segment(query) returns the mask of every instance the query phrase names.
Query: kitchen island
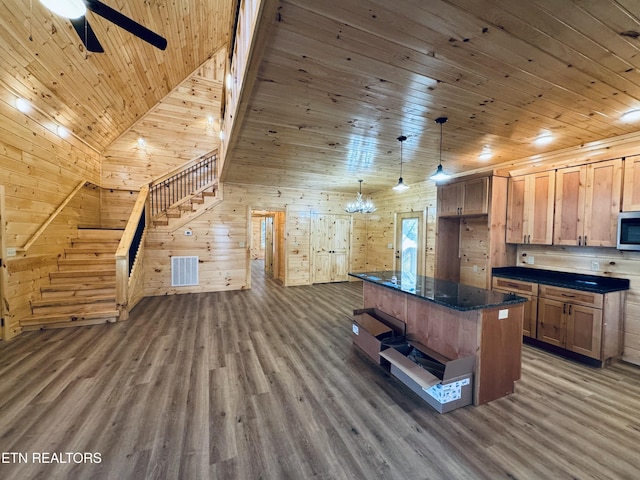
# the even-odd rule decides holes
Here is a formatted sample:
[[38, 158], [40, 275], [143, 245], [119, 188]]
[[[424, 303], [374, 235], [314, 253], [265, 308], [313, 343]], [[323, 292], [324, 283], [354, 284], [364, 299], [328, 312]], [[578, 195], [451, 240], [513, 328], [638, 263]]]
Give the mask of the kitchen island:
[[525, 298], [514, 295], [495, 292], [450, 281], [423, 276], [404, 275], [395, 271], [377, 271], [379, 272], [350, 273], [350, 276], [363, 280], [363, 308], [374, 308], [405, 322], [407, 339], [419, 342], [445, 357], [453, 360], [475, 354], [473, 405], [480, 405], [513, 393], [516, 381], [521, 377], [522, 324]]

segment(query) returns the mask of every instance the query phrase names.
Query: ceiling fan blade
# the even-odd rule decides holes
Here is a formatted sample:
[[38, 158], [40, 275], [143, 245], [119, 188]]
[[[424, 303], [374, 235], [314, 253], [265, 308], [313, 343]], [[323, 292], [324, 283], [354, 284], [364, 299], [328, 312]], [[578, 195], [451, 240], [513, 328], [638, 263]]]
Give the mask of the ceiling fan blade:
[[69, 19], [88, 52], [103, 53], [104, 50], [93, 30], [84, 16], [76, 19]]
[[108, 20], [161, 50], [165, 50], [167, 45], [167, 40], [149, 29], [129, 18], [98, 0], [83, 0], [88, 9]]

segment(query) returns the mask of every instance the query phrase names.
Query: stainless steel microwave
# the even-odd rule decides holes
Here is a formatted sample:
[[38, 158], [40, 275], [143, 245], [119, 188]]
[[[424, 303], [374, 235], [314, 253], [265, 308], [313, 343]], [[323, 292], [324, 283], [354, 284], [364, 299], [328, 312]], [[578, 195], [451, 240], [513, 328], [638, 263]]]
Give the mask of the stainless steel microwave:
[[640, 212], [624, 212], [619, 214], [618, 221], [618, 225], [617, 248], [620, 250], [629, 250], [640, 251]]

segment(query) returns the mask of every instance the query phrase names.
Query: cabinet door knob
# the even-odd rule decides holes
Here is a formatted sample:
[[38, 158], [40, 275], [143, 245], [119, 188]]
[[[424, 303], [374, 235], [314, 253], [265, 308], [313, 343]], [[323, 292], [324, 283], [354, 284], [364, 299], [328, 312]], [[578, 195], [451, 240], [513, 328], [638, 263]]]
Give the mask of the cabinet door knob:
[[587, 246], [587, 236], [585, 236], [584, 239], [584, 246]]
[[566, 314], [566, 304], [563, 304], [563, 314]]
[[582, 243], [582, 236], [579, 236], [578, 239], [578, 246], [581, 246], [582, 245], [581, 241]]
[[569, 304], [569, 313], [571, 316], [572, 310], [572, 304]]
[[528, 242], [530, 245], [531, 241], [531, 236], [529, 233], [528, 238], [527, 244]]
[[526, 243], [526, 233], [523, 237], [523, 243], [527, 244]]

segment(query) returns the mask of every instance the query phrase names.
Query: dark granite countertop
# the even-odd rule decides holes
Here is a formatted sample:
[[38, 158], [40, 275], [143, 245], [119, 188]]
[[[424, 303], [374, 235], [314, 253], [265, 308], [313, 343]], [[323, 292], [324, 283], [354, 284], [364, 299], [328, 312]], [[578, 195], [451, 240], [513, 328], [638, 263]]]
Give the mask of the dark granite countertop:
[[349, 273], [350, 276], [409, 294], [458, 311], [465, 311], [506, 306], [526, 302], [524, 297], [496, 292], [454, 282], [419, 275], [415, 276], [405, 275], [397, 271], [379, 271], [377, 272]]
[[597, 293], [606, 293], [624, 290], [630, 289], [630, 283], [628, 279], [615, 278], [599, 276], [578, 274], [523, 267], [497, 267], [492, 269], [493, 276], [537, 283]]

